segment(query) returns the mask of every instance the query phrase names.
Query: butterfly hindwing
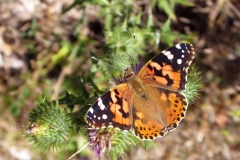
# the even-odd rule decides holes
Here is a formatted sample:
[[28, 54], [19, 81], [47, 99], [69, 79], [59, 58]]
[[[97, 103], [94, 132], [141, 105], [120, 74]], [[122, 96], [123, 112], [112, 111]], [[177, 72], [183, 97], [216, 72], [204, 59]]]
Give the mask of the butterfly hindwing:
[[173, 130], [177, 127], [179, 123], [185, 116], [188, 104], [186, 99], [184, 95], [180, 92], [175, 92], [157, 88], [151, 87], [147, 87], [147, 98], [149, 94], [152, 96], [146, 99], [147, 103], [143, 106], [141, 102], [134, 102], [133, 113], [132, 111], [133, 117], [133, 128], [135, 135], [141, 139], [153, 139], [157, 137], [161, 137], [168, 132]]

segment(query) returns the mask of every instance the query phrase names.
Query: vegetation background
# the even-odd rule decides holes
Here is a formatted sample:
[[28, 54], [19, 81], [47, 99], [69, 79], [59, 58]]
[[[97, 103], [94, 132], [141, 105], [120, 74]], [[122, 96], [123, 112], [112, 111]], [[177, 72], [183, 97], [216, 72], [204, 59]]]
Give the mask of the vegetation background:
[[[199, 97], [189, 107], [185, 118], [174, 132], [168, 133], [165, 137], [156, 139], [155, 145], [151, 144], [146, 151], [139, 145], [127, 149], [125, 153], [125, 159], [132, 159], [195, 160], [205, 159], [224, 160], [235, 160], [240, 159], [240, 44], [240, 0], [154, 0], [150, 1], [144, 0], [91, 0], [87, 1], [81, 0], [70, 1], [66, 0], [0, 0], [0, 147], [0, 160], [59, 159], [66, 159], [86, 144], [87, 140], [86, 133], [82, 132], [75, 136], [62, 152], [52, 151], [42, 151], [33, 147], [26, 138], [30, 111], [42, 102], [42, 95], [51, 100], [61, 99], [67, 92], [77, 97], [78, 105], [72, 105], [73, 109], [89, 106], [100, 93], [107, 90], [114, 85], [109, 72], [117, 76], [121, 73], [117, 70], [112, 69], [90, 58], [94, 55], [105, 62], [123, 70], [129, 63], [129, 57], [125, 55], [125, 51], [136, 59], [140, 55], [144, 57], [145, 62], [162, 50], [176, 43], [183, 42], [192, 43], [195, 49], [196, 55], [194, 62], [201, 72], [203, 85]], [[73, 159], [98, 159], [97, 155], [87, 147], [83, 149], [81, 153], [76, 155]], [[97, 94], [89, 85], [96, 86], [100, 90]], [[103, 156], [102, 159], [109, 159], [109, 156]], [[132, 34], [137, 37], [133, 40]], [[83, 100], [88, 96], [88, 101]]]

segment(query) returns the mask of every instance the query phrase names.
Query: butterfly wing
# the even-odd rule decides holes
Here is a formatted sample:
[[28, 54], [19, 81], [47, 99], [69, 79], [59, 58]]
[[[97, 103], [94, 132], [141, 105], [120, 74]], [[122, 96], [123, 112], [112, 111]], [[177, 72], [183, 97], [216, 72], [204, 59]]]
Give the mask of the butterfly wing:
[[141, 139], [153, 139], [157, 137], [161, 137], [169, 131], [173, 130], [177, 127], [179, 123], [185, 116], [188, 104], [185, 96], [181, 91], [185, 89], [185, 87], [187, 80], [187, 72], [190, 65], [194, 57], [194, 50], [191, 44], [182, 43], [165, 50], [158, 54], [142, 67], [138, 74], [140, 78], [146, 85], [145, 91], [147, 96], [149, 98], [148, 103], [144, 106], [139, 102], [134, 101], [133, 114], [133, 128], [135, 135]]
[[126, 83], [123, 83], [116, 86], [107, 92], [97, 99], [93, 105], [89, 109], [87, 113], [86, 120], [87, 123], [94, 128], [98, 129], [100, 128], [104, 128], [111, 127], [118, 128], [122, 130], [130, 130], [132, 122], [131, 109], [129, 106], [131, 106], [131, 96], [129, 93], [129, 89]]
[[169, 131], [173, 130], [177, 127], [179, 123], [184, 117], [186, 113], [187, 107], [187, 101], [184, 95], [180, 92], [175, 92], [169, 91], [162, 89], [153, 88], [149, 88], [148, 91], [151, 95], [152, 96], [150, 100], [148, 101], [152, 101], [152, 105], [151, 102], [150, 102], [145, 105], [145, 109], [143, 111], [143, 109], [139, 103], [134, 103], [133, 112], [133, 128], [135, 135], [141, 139], [153, 139], [157, 137], [160, 137], [164, 135]]
[[190, 44], [185, 43], [181, 43], [167, 49], [158, 54], [142, 67], [143, 68], [139, 71], [138, 76], [149, 85], [156, 86], [154, 87], [164, 88], [168, 90], [176, 91], [180, 91], [185, 89], [185, 87], [187, 80], [187, 75], [188, 69], [195, 55], [193, 46]]

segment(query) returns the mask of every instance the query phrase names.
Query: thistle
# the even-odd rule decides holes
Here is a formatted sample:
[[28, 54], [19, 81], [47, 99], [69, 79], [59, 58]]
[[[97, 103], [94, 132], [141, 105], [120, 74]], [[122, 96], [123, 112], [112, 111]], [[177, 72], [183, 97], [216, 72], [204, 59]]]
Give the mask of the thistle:
[[109, 132], [110, 131], [106, 129], [102, 130], [96, 130], [90, 127], [86, 129], [88, 129], [88, 133], [90, 145], [90, 149], [93, 151], [95, 151], [98, 157], [101, 158], [102, 155], [105, 150], [110, 151], [111, 149], [111, 140], [114, 134], [114, 130]]
[[33, 144], [35, 146], [42, 149], [59, 149], [66, 145], [75, 133], [76, 127], [70, 115], [65, 109], [61, 109], [58, 105], [44, 99], [42, 103], [38, 105], [37, 109], [32, 110], [28, 124], [26, 127], [26, 136]]

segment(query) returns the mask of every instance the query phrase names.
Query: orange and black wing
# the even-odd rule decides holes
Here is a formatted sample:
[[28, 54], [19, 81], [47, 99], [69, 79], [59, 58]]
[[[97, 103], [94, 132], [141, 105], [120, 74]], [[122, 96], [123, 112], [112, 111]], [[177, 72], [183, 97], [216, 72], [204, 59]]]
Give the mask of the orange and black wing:
[[141, 105], [134, 101], [133, 114], [133, 128], [135, 135], [141, 139], [153, 139], [157, 137], [161, 137], [168, 132], [173, 130], [177, 127], [179, 123], [185, 116], [188, 104], [185, 96], [181, 91], [185, 89], [185, 87], [187, 80], [187, 75], [188, 69], [194, 58], [195, 53], [192, 44], [181, 43], [167, 49], [158, 54], [142, 67], [138, 74], [140, 78], [146, 86], [146, 92], [149, 96], [149, 104], [153, 104], [148, 106], [146, 103], [144, 110], [142, 109]]
[[130, 130], [132, 125], [131, 108], [128, 106], [131, 106], [131, 96], [129, 92], [129, 89], [126, 83], [122, 83], [113, 88], [107, 92], [97, 99], [97, 100], [89, 109], [87, 113], [86, 120], [87, 123], [94, 128], [98, 129], [101, 128], [106, 128], [111, 127], [118, 128], [122, 130]]
[[181, 43], [167, 49], [158, 54], [142, 67], [138, 74], [139, 77], [148, 84], [155, 87], [162, 88], [173, 91], [180, 91], [185, 89], [185, 87], [187, 80], [187, 75], [188, 69], [193, 60], [195, 55], [193, 46], [190, 44], [185, 43]]
[[[140, 138], [141, 139], [150, 139], [152, 140], [156, 138], [156, 137], [160, 137], [164, 135], [168, 132], [173, 130], [177, 127], [179, 123], [185, 116], [187, 108], [187, 101], [184, 95], [180, 92], [175, 92], [163, 90], [159, 90], [152, 88], [152, 93], [154, 93], [154, 98], [158, 105], [154, 106], [147, 106], [145, 110], [144, 111], [136, 109], [139, 107], [133, 107], [133, 130], [136, 136]], [[154, 109], [154, 112], [150, 111]]]

